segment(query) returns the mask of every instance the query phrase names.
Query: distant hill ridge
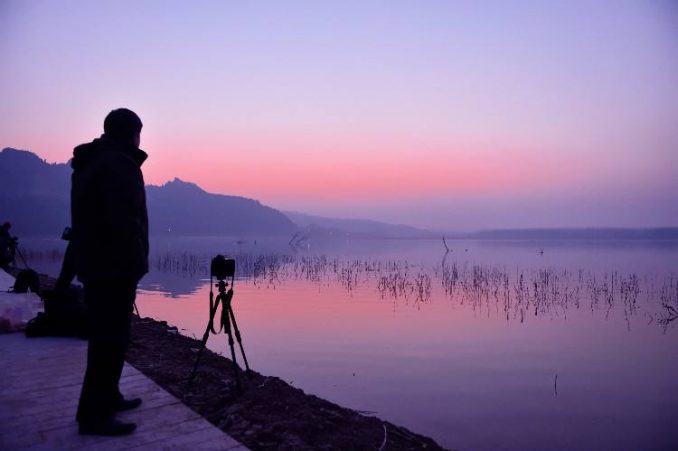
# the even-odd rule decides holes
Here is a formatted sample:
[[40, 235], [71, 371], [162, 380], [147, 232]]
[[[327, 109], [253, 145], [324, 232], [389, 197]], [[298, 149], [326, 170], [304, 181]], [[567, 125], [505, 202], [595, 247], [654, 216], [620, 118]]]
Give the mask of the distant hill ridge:
[[334, 218], [317, 216], [296, 212], [285, 211], [284, 213], [294, 222], [299, 226], [307, 229], [308, 232], [317, 234], [321, 232], [328, 236], [335, 235], [347, 235], [369, 237], [412, 238], [440, 238], [442, 233], [400, 224], [390, 224], [378, 221], [363, 219], [356, 219]]
[[600, 228], [534, 228], [512, 229], [486, 230], [468, 234], [465, 238], [482, 239], [513, 240], [626, 240], [678, 240], [678, 227], [633, 228], [598, 227]]
[[298, 227], [286, 216], [276, 209], [263, 205], [259, 201], [243, 197], [208, 193], [197, 185], [176, 178], [161, 186], [147, 185], [147, 196], [150, 216], [157, 232], [165, 231], [185, 235], [208, 235], [225, 233], [239, 235], [292, 235]]
[[[181, 235], [200, 235], [217, 234], [240, 235], [280, 235], [291, 236], [299, 229], [289, 218], [276, 209], [262, 205], [259, 201], [242, 197], [207, 193], [195, 184], [175, 179], [161, 186], [147, 185], [147, 196], [151, 234], [174, 233]], [[70, 225], [70, 183], [71, 169], [68, 164], [49, 164], [30, 151], [5, 148], [0, 153], [0, 221], [9, 220], [13, 225], [13, 233], [25, 236], [59, 236], [64, 227]]]
[[[147, 185], [147, 192], [151, 234], [204, 235], [277, 235], [293, 237], [292, 242], [313, 238], [357, 237], [378, 238], [440, 238], [443, 234], [449, 239], [518, 240], [678, 240], [678, 227], [643, 228], [533, 228], [486, 230], [471, 232], [445, 232], [425, 230], [405, 225], [396, 225], [372, 220], [331, 218], [295, 212], [282, 212], [253, 199], [237, 196], [208, 193], [196, 184], [177, 178], [161, 186]], [[67, 163], [48, 163], [30, 151], [5, 148], [0, 153], [0, 222], [9, 221], [13, 223], [13, 233], [23, 236], [59, 236], [64, 227], [70, 224], [69, 196], [71, 169]]]
[[46, 235], [59, 236], [64, 227], [70, 224], [70, 215], [69, 196], [71, 168], [66, 164], [50, 164], [31, 152], [7, 148], [0, 152], [0, 221], [10, 221], [13, 225], [12, 233], [23, 235]]

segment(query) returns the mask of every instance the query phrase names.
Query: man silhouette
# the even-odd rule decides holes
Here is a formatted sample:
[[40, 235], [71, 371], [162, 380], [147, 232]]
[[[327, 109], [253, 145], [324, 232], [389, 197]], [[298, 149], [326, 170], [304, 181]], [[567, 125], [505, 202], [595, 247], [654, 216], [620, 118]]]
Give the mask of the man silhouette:
[[138, 282], [148, 269], [148, 225], [144, 181], [140, 167], [147, 157], [146, 153], [139, 149], [142, 122], [135, 113], [127, 109], [115, 109], [108, 114], [104, 122], [104, 134], [92, 142], [74, 148], [71, 200], [72, 242], [76, 274], [83, 285], [88, 312], [89, 340], [86, 369], [76, 418], [79, 424], [79, 433], [86, 435], [124, 435], [132, 433], [137, 426], [133, 423], [124, 423], [115, 419], [116, 412], [135, 408], [141, 404], [141, 399], [124, 399], [119, 390], [119, 382], [129, 339], [131, 316]]

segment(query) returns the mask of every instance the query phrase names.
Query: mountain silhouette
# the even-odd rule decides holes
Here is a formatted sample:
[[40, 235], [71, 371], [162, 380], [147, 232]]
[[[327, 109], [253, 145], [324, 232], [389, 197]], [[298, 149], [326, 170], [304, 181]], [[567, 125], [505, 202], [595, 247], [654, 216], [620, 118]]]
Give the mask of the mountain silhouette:
[[[150, 231], [152, 235], [175, 234], [180, 236], [193, 235], [280, 236], [291, 237], [291, 243], [300, 243], [308, 239], [326, 239], [355, 237], [376, 238], [437, 238], [443, 235], [453, 239], [506, 240], [591, 240], [595, 241], [636, 240], [678, 241], [678, 227], [642, 228], [584, 228], [506, 229], [469, 232], [436, 232], [403, 225], [397, 225], [369, 220], [330, 218], [294, 212], [283, 212], [264, 205], [256, 200], [243, 197], [208, 193], [197, 185], [177, 178], [161, 186], [147, 185]], [[0, 152], [0, 222], [9, 221], [13, 224], [12, 233], [18, 236], [60, 236], [63, 228], [70, 224], [70, 179], [72, 171], [68, 163], [49, 163], [29, 151], [6, 148]]]
[[[259, 201], [242, 197], [208, 193], [195, 184], [176, 179], [161, 186], [147, 185], [147, 199], [151, 234], [204, 235], [293, 235], [298, 228], [289, 218], [276, 209], [262, 205]], [[64, 227], [70, 225], [70, 178], [72, 171], [68, 164], [54, 164], [48, 163], [29, 151], [6, 148], [0, 152], [0, 222], [9, 221], [13, 224], [12, 233], [19, 236], [59, 236]]]
[[371, 238], [436, 238], [441, 236], [442, 232], [426, 230], [406, 225], [385, 223], [383, 222], [365, 219], [354, 219], [323, 217], [296, 212], [285, 211], [284, 213], [305, 233], [311, 236], [319, 236], [334, 237], [343, 235], [347, 236]]
[[49, 164], [31, 152], [7, 148], [0, 152], [0, 222], [9, 221], [13, 224], [12, 233], [16, 235], [46, 235], [59, 236], [64, 227], [70, 225], [70, 204], [69, 197], [71, 168], [66, 164]]
[[147, 197], [150, 221], [156, 232], [166, 231], [184, 235], [234, 234], [239, 235], [289, 235], [295, 232], [297, 227], [289, 218], [276, 209], [262, 205], [259, 201], [242, 197], [208, 193], [195, 184], [176, 179], [161, 186], [147, 186]]

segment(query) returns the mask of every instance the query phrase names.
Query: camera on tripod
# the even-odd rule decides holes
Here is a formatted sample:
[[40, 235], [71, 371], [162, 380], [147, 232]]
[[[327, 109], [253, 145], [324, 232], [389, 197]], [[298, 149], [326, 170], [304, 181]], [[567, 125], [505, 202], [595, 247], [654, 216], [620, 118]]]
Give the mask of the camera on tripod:
[[[234, 293], [235, 267], [235, 260], [226, 258], [222, 255], [218, 255], [212, 259], [210, 267], [209, 319], [192, 372], [187, 382], [185, 392], [190, 389], [208, 340], [210, 332], [216, 335], [223, 330], [228, 337], [228, 343], [232, 361], [237, 392], [241, 393], [242, 389], [234, 345], [236, 340], [240, 349], [248, 378], [252, 379], [252, 373], [250, 369], [242, 342], [242, 338], [236, 320], [232, 305], [232, 301]], [[218, 287], [218, 295], [214, 298], [213, 287]], [[228, 285], [224, 279], [230, 278], [230, 289], [225, 289]], [[215, 328], [215, 321], [218, 317], [219, 328]], [[218, 282], [214, 285], [212, 278], [216, 278]], [[217, 316], [220, 306], [222, 307], [221, 314]]]
[[211, 275], [218, 280], [224, 280], [227, 278], [233, 278], [235, 273], [235, 260], [226, 258], [222, 255], [218, 255], [212, 259], [211, 264]]

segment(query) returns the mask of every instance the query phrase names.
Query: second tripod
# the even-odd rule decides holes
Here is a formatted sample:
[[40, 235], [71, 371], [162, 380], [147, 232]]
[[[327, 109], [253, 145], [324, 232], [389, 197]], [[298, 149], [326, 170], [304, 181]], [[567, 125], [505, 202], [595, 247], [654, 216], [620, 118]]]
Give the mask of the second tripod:
[[[235, 340], [238, 343], [244, 363], [248, 377], [252, 376], [242, 342], [242, 338], [235, 317], [232, 306], [235, 265], [235, 261], [219, 255], [213, 259], [211, 268], [209, 303], [209, 319], [193, 369], [186, 386], [186, 390], [190, 389], [208, 340], [210, 333], [217, 334], [223, 330], [227, 335], [232, 361], [237, 392], [242, 393], [239, 369], [236, 361]], [[218, 331], [215, 327], [215, 321], [220, 305], [222, 306]], [[218, 295], [214, 298], [212, 286], [218, 287]], [[227, 292], [226, 277], [230, 277], [230, 287]], [[218, 281], [214, 285], [211, 277], [216, 277]]]

